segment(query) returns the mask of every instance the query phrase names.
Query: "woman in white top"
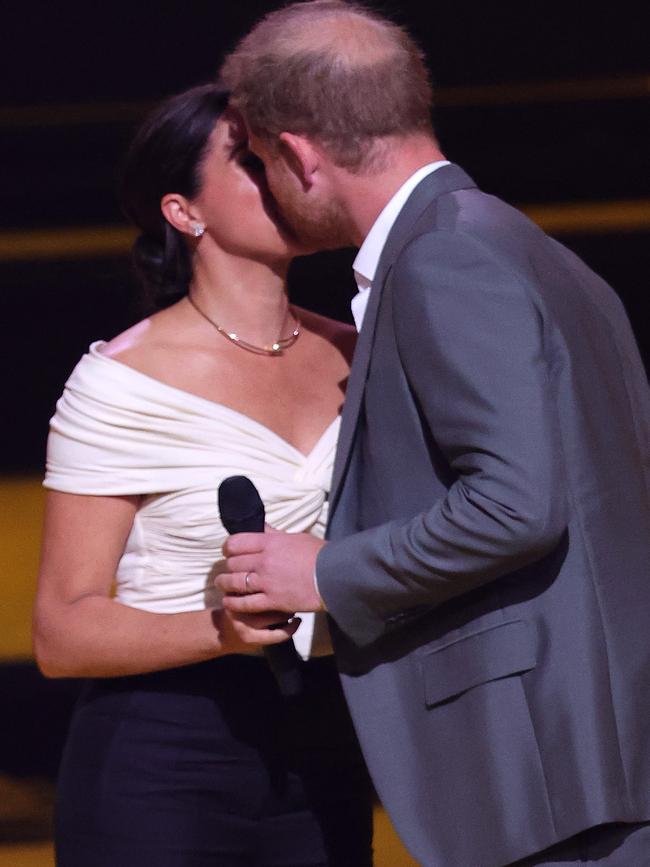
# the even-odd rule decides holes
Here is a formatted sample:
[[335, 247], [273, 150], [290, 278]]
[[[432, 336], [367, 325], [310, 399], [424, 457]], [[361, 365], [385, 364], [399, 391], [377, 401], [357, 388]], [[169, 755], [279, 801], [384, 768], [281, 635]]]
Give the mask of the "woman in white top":
[[[131, 147], [124, 170], [122, 195], [126, 212], [142, 233], [134, 247], [135, 262], [159, 311], [109, 342], [95, 342], [70, 376], [51, 423], [45, 484], [48, 489], [42, 562], [35, 611], [34, 641], [38, 663], [46, 676], [88, 678], [73, 719], [60, 773], [56, 820], [58, 867], [126, 867], [151, 863], [161, 867], [316, 867], [371, 864], [369, 787], [328, 651], [326, 627], [310, 615], [270, 629], [280, 618], [272, 614], [237, 620], [222, 610], [214, 583], [226, 534], [217, 509], [217, 488], [227, 475], [248, 475], [262, 494], [268, 523], [284, 530], [323, 535], [339, 415], [353, 342], [352, 329], [289, 305], [286, 288], [287, 265], [302, 250], [273, 207], [260, 165], [246, 149], [245, 130], [218, 87], [206, 84], [166, 101], [145, 123]], [[260, 651], [292, 636], [305, 660], [301, 695], [283, 699]]]

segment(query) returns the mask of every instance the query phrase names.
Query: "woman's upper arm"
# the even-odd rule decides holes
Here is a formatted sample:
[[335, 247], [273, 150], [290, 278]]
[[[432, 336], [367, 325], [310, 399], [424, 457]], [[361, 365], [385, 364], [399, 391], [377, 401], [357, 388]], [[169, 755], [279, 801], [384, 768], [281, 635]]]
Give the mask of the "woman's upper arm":
[[41, 559], [36, 603], [37, 607], [51, 603], [68, 604], [88, 595], [109, 596], [116, 570], [131, 529], [139, 500], [138, 496], [93, 496], [47, 491]]

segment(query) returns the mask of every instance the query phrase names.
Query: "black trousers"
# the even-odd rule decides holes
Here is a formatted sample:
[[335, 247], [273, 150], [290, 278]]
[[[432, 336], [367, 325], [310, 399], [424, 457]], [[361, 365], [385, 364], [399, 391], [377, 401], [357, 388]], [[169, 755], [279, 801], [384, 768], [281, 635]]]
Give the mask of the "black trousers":
[[372, 828], [371, 788], [331, 658], [313, 660], [305, 665], [306, 692], [298, 699], [282, 699], [263, 659], [233, 656], [193, 666], [139, 676], [91, 681], [82, 695], [73, 718], [59, 776], [55, 829], [57, 867], [332, 867], [370, 867]]

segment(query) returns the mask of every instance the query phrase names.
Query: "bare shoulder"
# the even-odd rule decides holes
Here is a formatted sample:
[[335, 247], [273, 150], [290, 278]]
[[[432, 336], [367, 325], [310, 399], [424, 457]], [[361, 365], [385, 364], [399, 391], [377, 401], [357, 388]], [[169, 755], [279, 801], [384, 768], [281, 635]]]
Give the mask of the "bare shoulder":
[[182, 314], [175, 304], [140, 321], [104, 344], [100, 349], [100, 353], [134, 368], [148, 372], [152, 366], [156, 366], [156, 359], [161, 355], [167, 355], [174, 344]]
[[302, 308], [294, 307], [303, 327], [317, 337], [328, 342], [342, 354], [349, 364], [352, 358], [357, 338], [357, 333], [354, 326], [324, 316]]
[[120, 360], [123, 355], [131, 352], [146, 343], [151, 329], [152, 317], [147, 317], [103, 344], [99, 350], [101, 354], [117, 360]]

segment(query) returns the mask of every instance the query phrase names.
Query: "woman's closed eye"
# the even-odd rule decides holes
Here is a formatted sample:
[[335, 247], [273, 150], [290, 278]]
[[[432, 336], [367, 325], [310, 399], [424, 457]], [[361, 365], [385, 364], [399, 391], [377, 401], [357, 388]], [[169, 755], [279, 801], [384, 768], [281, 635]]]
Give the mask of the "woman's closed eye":
[[264, 163], [243, 143], [233, 150], [232, 154], [232, 158], [236, 159], [242, 167], [252, 174], [264, 174], [265, 170]]
[[265, 174], [265, 166], [261, 159], [250, 150], [246, 149], [240, 160], [242, 166], [243, 166], [250, 171], [257, 174]]

